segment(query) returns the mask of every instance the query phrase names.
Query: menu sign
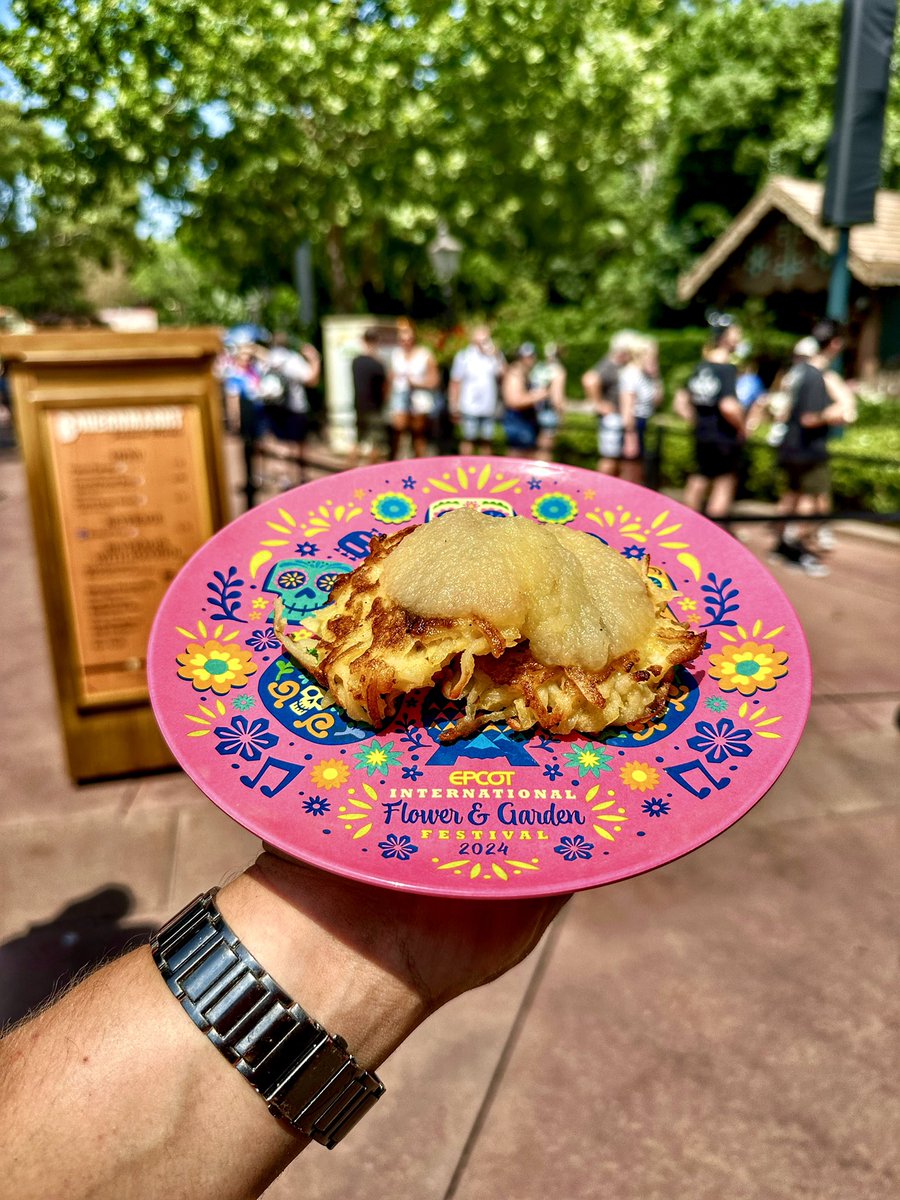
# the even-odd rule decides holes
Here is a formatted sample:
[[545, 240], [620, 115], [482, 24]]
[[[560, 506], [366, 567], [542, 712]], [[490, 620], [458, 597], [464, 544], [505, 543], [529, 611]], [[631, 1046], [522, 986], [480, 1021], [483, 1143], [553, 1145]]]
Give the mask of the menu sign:
[[201, 411], [196, 404], [160, 404], [45, 411], [58, 523], [65, 565], [74, 645], [77, 703], [84, 707], [146, 698], [146, 648], [153, 617], [168, 586], [186, 560], [214, 531], [208, 489], [196, 484], [206, 478]]

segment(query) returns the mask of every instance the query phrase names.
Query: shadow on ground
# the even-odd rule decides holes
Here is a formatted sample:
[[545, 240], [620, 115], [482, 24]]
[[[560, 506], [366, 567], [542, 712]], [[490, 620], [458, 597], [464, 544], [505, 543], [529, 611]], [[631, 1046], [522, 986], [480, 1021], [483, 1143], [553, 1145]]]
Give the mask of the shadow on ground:
[[134, 897], [128, 888], [112, 884], [71, 903], [50, 921], [30, 928], [25, 934], [0, 945], [0, 1028], [17, 1021], [63, 990], [76, 977], [148, 940], [154, 930], [148, 927], [124, 926], [122, 922], [134, 908]]

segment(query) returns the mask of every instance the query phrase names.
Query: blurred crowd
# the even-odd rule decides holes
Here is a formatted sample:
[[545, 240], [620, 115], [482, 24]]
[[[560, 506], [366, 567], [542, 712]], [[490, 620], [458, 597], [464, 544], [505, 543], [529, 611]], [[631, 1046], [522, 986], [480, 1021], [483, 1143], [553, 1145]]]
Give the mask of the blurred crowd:
[[[597, 418], [597, 470], [634, 483], [648, 483], [649, 424], [665, 398], [656, 340], [631, 328], [615, 332], [603, 357], [581, 377], [585, 400], [569, 399], [563, 348], [526, 342], [507, 354], [495, 343], [488, 325], [477, 324], [444, 372], [410, 319], [400, 318], [393, 327], [368, 328], [351, 364], [356, 430], [350, 465], [440, 453], [482, 454], [495, 453], [553, 461], [563, 420], [569, 408], [587, 409]], [[829, 530], [820, 523], [814, 532], [800, 523], [802, 518], [823, 517], [831, 508], [827, 441], [855, 418], [855, 395], [831, 365], [843, 348], [844, 330], [825, 320], [795, 346], [793, 358], [766, 388], [760, 377], [739, 323], [729, 314], [713, 312], [708, 315], [709, 338], [701, 359], [673, 398], [672, 410], [693, 427], [695, 469], [685, 485], [685, 503], [716, 520], [728, 518], [744, 470], [746, 438], [764, 420], [771, 422], [768, 438], [786, 478], [774, 558], [816, 575], [826, 572], [819, 553], [828, 549]], [[312, 344], [291, 348], [286, 336], [248, 326], [230, 330], [217, 370], [223, 385], [228, 426], [244, 440], [249, 488], [266, 482], [284, 490], [302, 482], [304, 446], [310, 426], [309, 389], [320, 384], [322, 359]], [[277, 464], [277, 477], [264, 476], [272, 460]]]

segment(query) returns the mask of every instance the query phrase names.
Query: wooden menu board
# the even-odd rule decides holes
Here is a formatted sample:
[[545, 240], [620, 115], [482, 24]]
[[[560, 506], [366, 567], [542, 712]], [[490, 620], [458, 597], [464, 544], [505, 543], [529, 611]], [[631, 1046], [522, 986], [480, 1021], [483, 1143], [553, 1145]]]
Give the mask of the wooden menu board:
[[151, 623], [166, 588], [184, 562], [223, 524], [225, 490], [220, 441], [221, 401], [211, 368], [220, 343], [214, 331], [198, 329], [122, 335], [104, 331], [0, 337], [0, 354], [10, 373], [18, 429], [25, 457], [46, 616], [71, 774], [81, 780], [170, 766], [173, 760], [158, 731], [149, 706], [146, 677], [146, 649]]

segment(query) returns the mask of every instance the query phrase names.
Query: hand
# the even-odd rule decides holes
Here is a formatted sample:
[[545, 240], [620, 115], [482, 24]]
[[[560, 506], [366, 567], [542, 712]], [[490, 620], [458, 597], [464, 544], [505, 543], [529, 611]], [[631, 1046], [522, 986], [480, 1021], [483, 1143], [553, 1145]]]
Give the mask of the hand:
[[436, 898], [357, 883], [266, 852], [247, 873], [221, 892], [219, 899], [223, 913], [254, 954], [286, 990], [331, 1031], [344, 1035], [358, 1059], [369, 1067], [379, 1064], [421, 1021], [455, 996], [493, 980], [526, 957], [569, 897], [558, 896], [528, 900], [463, 900]]

